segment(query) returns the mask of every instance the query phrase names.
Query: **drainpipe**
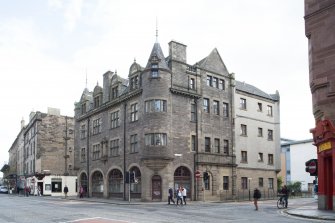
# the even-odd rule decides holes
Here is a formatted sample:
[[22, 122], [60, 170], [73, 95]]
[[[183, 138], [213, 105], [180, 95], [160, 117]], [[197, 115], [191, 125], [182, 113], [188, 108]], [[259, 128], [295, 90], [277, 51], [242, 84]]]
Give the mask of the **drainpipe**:
[[87, 143], [86, 148], [87, 146], [87, 159], [86, 157], [87, 161], [87, 197], [89, 197], [89, 187], [90, 179], [89, 181], [90, 176], [89, 171], [89, 141], [90, 133], [89, 135], [90, 125], [90, 119], [88, 116], [87, 123]]
[[[123, 136], [124, 152], [123, 150], [124, 154], [122, 155], [124, 155], [123, 160], [124, 178], [125, 180], [126, 173], [127, 169], [126, 171], [126, 120], [127, 108], [127, 104], [128, 103], [124, 102], [124, 118], [123, 122], [124, 126]], [[124, 200], [126, 200], [126, 184], [124, 179], [124, 184], [123, 182], [124, 187], [123, 192], [124, 196]], [[130, 188], [130, 184], [129, 182], [129, 186]], [[129, 192], [130, 194], [130, 191]]]
[[196, 129], [195, 144], [194, 162], [194, 176], [193, 176], [195, 180], [194, 181], [194, 191], [195, 191], [194, 195], [194, 199], [196, 202], [197, 198], [197, 192], [198, 194], [197, 187], [197, 183], [198, 179], [195, 176], [195, 172], [197, 171], [198, 157], [198, 99], [195, 98], [194, 100], [195, 104], [195, 121], [196, 121], [195, 125]]

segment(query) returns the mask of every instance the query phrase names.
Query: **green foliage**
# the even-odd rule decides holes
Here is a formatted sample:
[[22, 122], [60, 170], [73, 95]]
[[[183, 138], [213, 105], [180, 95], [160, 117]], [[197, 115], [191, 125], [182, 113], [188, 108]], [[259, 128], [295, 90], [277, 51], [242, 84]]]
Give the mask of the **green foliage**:
[[288, 189], [291, 194], [293, 195], [301, 193], [301, 187], [302, 183], [298, 181], [294, 182], [290, 182], [287, 186]]
[[277, 179], [277, 190], [280, 191], [282, 187], [283, 181], [282, 176], [278, 176]]

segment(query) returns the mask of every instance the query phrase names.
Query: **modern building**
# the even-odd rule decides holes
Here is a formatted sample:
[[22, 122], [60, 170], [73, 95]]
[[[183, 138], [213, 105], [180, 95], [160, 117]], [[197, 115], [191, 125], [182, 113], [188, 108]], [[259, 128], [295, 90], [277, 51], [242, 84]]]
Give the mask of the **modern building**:
[[297, 140], [281, 139], [281, 170], [278, 175], [282, 177], [283, 181], [283, 184], [288, 184], [296, 182], [301, 182], [301, 186], [302, 192], [306, 192], [313, 193], [314, 186], [313, 182], [317, 178], [314, 176], [310, 176], [310, 174], [306, 172], [306, 167], [305, 163], [309, 160], [317, 158], [316, 149], [313, 144], [313, 139], [295, 141]]
[[253, 86], [243, 82], [236, 81], [235, 101], [234, 105], [235, 111], [235, 146], [237, 162], [237, 183], [240, 196], [245, 195], [245, 190], [252, 191], [256, 188], [262, 191], [263, 197], [271, 197], [276, 196], [277, 190], [277, 174], [280, 170], [280, 108], [279, 104], [280, 98], [278, 90], [275, 94], [268, 94]]
[[318, 208], [321, 209], [335, 210], [335, 180], [334, 176], [335, 172], [335, 86], [335, 75], [334, 71], [335, 67], [335, 37], [333, 29], [335, 25], [335, 2], [328, 0], [305, 0], [305, 34], [308, 39], [309, 69], [309, 73], [310, 87], [312, 95], [313, 112], [316, 124], [312, 131], [314, 143], [317, 147], [318, 161]]
[[[123, 79], [116, 73], [108, 71], [103, 76], [103, 87], [97, 85], [92, 92], [85, 88], [79, 102], [75, 103], [75, 168], [78, 172], [78, 182], [88, 192], [88, 196], [126, 199], [135, 198], [145, 201], [160, 200], [167, 200], [167, 193], [169, 186], [176, 188], [182, 185], [187, 189], [188, 198], [195, 200], [204, 200], [235, 199], [242, 186], [241, 177], [251, 178], [256, 170], [258, 177], [264, 176], [264, 189], [275, 189], [276, 176], [279, 166], [279, 94], [272, 96], [260, 91], [251, 93], [237, 82], [235, 89], [235, 76], [229, 72], [216, 48], [208, 56], [193, 65], [187, 63], [186, 45], [172, 40], [169, 44], [169, 55], [165, 57], [159, 43], [155, 42], [147, 63], [144, 67], [134, 61], [129, 70], [128, 79]], [[248, 116], [244, 111], [236, 112], [234, 96], [237, 92], [251, 102]], [[250, 153], [250, 162], [238, 171], [236, 158], [244, 149]], [[265, 137], [255, 139], [253, 125], [263, 128], [265, 132], [272, 129], [272, 139]], [[264, 153], [264, 157], [272, 154], [271, 162], [258, 163], [251, 153]], [[250, 126], [250, 133], [248, 136], [235, 132], [244, 123]], [[257, 101], [266, 108], [272, 106], [272, 116], [267, 115], [267, 111], [257, 113]], [[259, 140], [258, 148], [244, 145], [252, 142], [254, 146], [253, 140]], [[124, 183], [129, 176], [134, 177], [134, 182]], [[239, 171], [242, 175], [238, 176]]]
[[[48, 108], [48, 113], [36, 112], [31, 112], [29, 122], [26, 126], [21, 120], [21, 130], [9, 151], [9, 172], [10, 186], [16, 191], [21, 189], [25, 186], [30, 186], [34, 195], [39, 187], [44, 193], [49, 195], [62, 194], [62, 187], [64, 183], [61, 176], [71, 176], [76, 177], [77, 173], [74, 169], [74, 154], [73, 150], [74, 138], [74, 117], [60, 116], [60, 109]], [[51, 179], [51, 188], [44, 183], [44, 177], [48, 175], [57, 176]], [[52, 189], [49, 191], [44, 191], [48, 188]]]

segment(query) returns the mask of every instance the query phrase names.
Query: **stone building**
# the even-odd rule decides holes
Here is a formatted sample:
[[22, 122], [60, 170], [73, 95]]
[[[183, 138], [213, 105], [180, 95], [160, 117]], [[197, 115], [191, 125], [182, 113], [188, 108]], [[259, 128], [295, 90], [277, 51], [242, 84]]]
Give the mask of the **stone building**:
[[[74, 117], [61, 116], [59, 109], [48, 108], [48, 113], [36, 112], [31, 112], [29, 123], [25, 126], [23, 119], [21, 122], [21, 130], [11, 147], [9, 151], [9, 163], [10, 173], [15, 177], [12, 177], [13, 189], [18, 187], [22, 189], [25, 184], [35, 188], [38, 180], [42, 180], [44, 175], [69, 175], [76, 176], [76, 172], [74, 170], [74, 155], [73, 151], [74, 137], [73, 131], [74, 127]], [[43, 189], [43, 181], [39, 181], [40, 185]]]
[[305, 34], [308, 39], [309, 71], [309, 75], [310, 87], [312, 95], [313, 113], [316, 124], [312, 131], [314, 143], [317, 147], [318, 165], [318, 205], [319, 209], [327, 209], [335, 211], [335, 180], [334, 176], [335, 172], [335, 72], [334, 74], [335, 66], [334, 60], [335, 58], [335, 37], [334, 33], [335, 17], [335, 2], [331, 0], [305, 0]]
[[[75, 168], [78, 172], [78, 182], [87, 191], [89, 196], [128, 199], [130, 192], [130, 197], [140, 199], [144, 201], [167, 200], [168, 187], [176, 188], [182, 184], [187, 190], [188, 198], [195, 200], [213, 200], [234, 199], [237, 194], [237, 165], [234, 145], [236, 136], [234, 123], [235, 115], [235, 76], [229, 73], [216, 48], [206, 57], [193, 65], [187, 64], [186, 45], [172, 40], [169, 44], [169, 55], [164, 57], [160, 44], [155, 42], [145, 68], [134, 61], [129, 70], [128, 79], [123, 79], [116, 73], [108, 71], [103, 76], [103, 86], [96, 85], [92, 93], [86, 88], [83, 92], [79, 102], [75, 103]], [[273, 130], [273, 141], [264, 141], [263, 151], [268, 149], [273, 156], [273, 164], [259, 167], [259, 174], [264, 172], [266, 179], [272, 178], [276, 183], [277, 157], [280, 151], [279, 140], [279, 96], [260, 95], [245, 91], [246, 96], [273, 107], [275, 116], [260, 116], [258, 121], [265, 119], [260, 126]], [[133, 183], [125, 183], [125, 178], [135, 178]], [[237, 87], [242, 95], [244, 88]], [[247, 176], [253, 175], [251, 168]]]
[[236, 81], [235, 100], [235, 137], [236, 163], [238, 165], [237, 180], [237, 185], [239, 197], [244, 197], [251, 192], [257, 187], [261, 190], [263, 197], [271, 197], [276, 196], [277, 190], [277, 174], [280, 170], [280, 118], [279, 95], [278, 91], [274, 94], [268, 94], [253, 86], [243, 82]]

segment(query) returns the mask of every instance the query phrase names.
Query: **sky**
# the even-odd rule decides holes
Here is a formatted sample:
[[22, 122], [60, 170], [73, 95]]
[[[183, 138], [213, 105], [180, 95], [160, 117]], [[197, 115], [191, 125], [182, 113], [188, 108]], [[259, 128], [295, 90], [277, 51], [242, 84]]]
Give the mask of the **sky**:
[[8, 151], [19, 133], [22, 118], [28, 124], [30, 111], [47, 112], [48, 107], [59, 108], [62, 115], [74, 116], [74, 103], [79, 101], [85, 87], [92, 91], [97, 84], [102, 85], [102, 75], [108, 71], [117, 71], [117, 75], [127, 78], [130, 67], [134, 60], [141, 65], [145, 66], [156, 38], [156, 26], [158, 30], [158, 40], [166, 57], [168, 53], [168, 44], [172, 39], [187, 45], [187, 64], [194, 64], [207, 56], [213, 49], [217, 48], [229, 72], [234, 73], [237, 80], [253, 85], [266, 93], [274, 94], [278, 89], [280, 96], [281, 137], [297, 140], [312, 139], [309, 130], [314, 127], [311, 96], [309, 85], [308, 42], [305, 36], [304, 21], [304, 0], [182, 0], [156, 1], [150, 0], [137, 1], [133, 0], [69, 0], [65, 1], [57, 0], [0, 0], [0, 87], [2, 124], [0, 130], [0, 169], [8, 160]]

